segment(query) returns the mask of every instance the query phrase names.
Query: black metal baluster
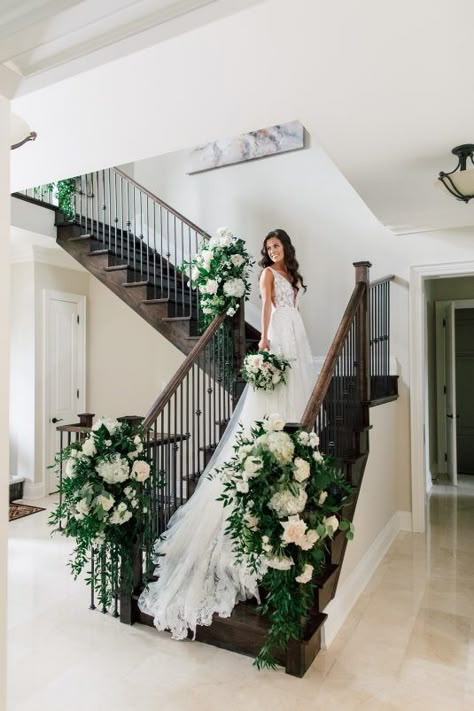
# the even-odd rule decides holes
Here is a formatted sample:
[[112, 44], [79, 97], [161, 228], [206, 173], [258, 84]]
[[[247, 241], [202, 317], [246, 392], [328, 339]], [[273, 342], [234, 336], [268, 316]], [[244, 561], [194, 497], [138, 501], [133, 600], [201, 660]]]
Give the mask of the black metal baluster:
[[90, 581], [91, 594], [90, 599], [90, 604], [89, 609], [94, 610], [96, 609], [95, 600], [95, 551], [94, 547], [91, 547], [90, 555], [91, 557]]

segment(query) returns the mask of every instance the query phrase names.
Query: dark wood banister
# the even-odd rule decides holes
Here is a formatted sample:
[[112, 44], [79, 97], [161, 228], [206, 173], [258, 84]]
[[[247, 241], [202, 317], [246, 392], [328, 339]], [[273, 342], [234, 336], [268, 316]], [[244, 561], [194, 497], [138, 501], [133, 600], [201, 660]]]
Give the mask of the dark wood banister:
[[[356, 268], [356, 283], [350, 299], [328, 352], [302, 417], [301, 426], [308, 431], [313, 428], [317, 414], [326, 395], [340, 354], [352, 323], [367, 294], [367, 286], [368, 268], [372, 265], [368, 262], [360, 262], [353, 264]], [[362, 369], [365, 370], [365, 364], [362, 364]]]
[[198, 233], [204, 236], [209, 236], [204, 230], [193, 223], [188, 219], [151, 192], [128, 175], [119, 168], [114, 166], [111, 170], [112, 170], [128, 181], [151, 199], [160, 205], [172, 214], [189, 227]]
[[148, 412], [143, 422], [143, 428], [146, 429], [150, 427], [157, 418], [171, 398], [184, 378], [198, 358], [219, 327], [224, 321], [227, 313], [223, 312], [216, 317], [206, 329], [196, 344], [178, 369], [173, 377], [154, 403]]

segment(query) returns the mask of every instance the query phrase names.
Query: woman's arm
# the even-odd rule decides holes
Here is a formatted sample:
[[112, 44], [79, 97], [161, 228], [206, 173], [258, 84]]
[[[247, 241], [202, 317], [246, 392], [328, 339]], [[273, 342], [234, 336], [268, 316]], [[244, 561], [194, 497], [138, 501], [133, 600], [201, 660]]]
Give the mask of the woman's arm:
[[259, 350], [265, 349], [269, 349], [270, 345], [268, 338], [268, 330], [272, 306], [273, 275], [271, 269], [265, 267], [260, 278], [260, 290], [262, 302], [261, 323], [261, 339], [258, 345]]

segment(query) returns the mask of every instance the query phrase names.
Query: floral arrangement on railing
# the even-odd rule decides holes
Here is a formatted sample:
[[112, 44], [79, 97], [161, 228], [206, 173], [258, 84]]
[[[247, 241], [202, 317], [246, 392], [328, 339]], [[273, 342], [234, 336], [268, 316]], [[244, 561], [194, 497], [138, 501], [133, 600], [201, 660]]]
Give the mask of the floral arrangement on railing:
[[191, 277], [192, 287], [198, 289], [200, 296], [200, 301], [204, 324], [208, 324], [225, 309], [227, 315], [232, 316], [238, 311], [240, 298], [249, 296], [250, 290], [250, 284], [248, 274], [250, 267], [254, 264], [254, 260], [250, 258], [244, 240], [235, 236], [227, 227], [217, 229], [216, 235], [212, 237], [203, 237], [198, 254], [189, 262], [184, 261], [180, 268], [184, 272], [188, 272], [191, 266]]
[[318, 451], [319, 439], [316, 434], [301, 430], [289, 433], [283, 431], [286, 423], [280, 415], [275, 414], [254, 423], [248, 436], [241, 431], [237, 436], [234, 457], [219, 469], [224, 491], [220, 498], [224, 506], [231, 508], [228, 518], [227, 532], [232, 540], [237, 563], [248, 567], [257, 577], [263, 597], [259, 610], [271, 620], [267, 638], [255, 660], [257, 668], [275, 667], [274, 650], [284, 648], [291, 638], [300, 639], [302, 624], [314, 602], [315, 577], [324, 570], [328, 540], [340, 528], [350, 540], [353, 536], [353, 524], [339, 517], [343, 504], [351, 492], [351, 488], [329, 458]]
[[[61, 523], [64, 536], [75, 538], [75, 547], [69, 563], [75, 580], [81, 574], [88, 562], [92, 549], [100, 549], [105, 571], [99, 578], [87, 577], [87, 583], [94, 586], [101, 604], [107, 608], [119, 587], [131, 593], [132, 579], [131, 547], [141, 536], [144, 516], [147, 512], [147, 498], [144, 492], [144, 484], [152, 473], [152, 468], [147, 460], [142, 434], [133, 432], [129, 424], [105, 418], [101, 418], [94, 424], [90, 433], [84, 440], [71, 443], [56, 456], [56, 467], [62, 462], [63, 476], [59, 486], [61, 501], [50, 515], [49, 524], [58, 528]], [[119, 581], [115, 571], [121, 570]]]
[[287, 371], [291, 366], [290, 361], [283, 356], [279, 356], [267, 350], [262, 350], [256, 353], [250, 353], [245, 356], [241, 372], [243, 379], [249, 383], [253, 389], [274, 390], [277, 385], [286, 383], [287, 377]]
[[77, 191], [77, 182], [78, 178], [67, 178], [56, 182], [52, 182], [42, 186], [33, 188], [33, 194], [41, 200], [44, 193], [51, 193], [55, 190], [54, 196], [58, 202], [58, 208], [61, 214], [69, 221], [74, 221], [76, 214], [74, 200], [74, 196]]

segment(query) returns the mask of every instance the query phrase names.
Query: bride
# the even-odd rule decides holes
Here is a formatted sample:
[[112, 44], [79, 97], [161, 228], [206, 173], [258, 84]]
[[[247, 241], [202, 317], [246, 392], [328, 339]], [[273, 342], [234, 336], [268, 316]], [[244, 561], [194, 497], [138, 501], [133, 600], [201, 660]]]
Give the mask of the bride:
[[274, 391], [254, 390], [246, 386], [223, 436], [200, 480], [195, 492], [186, 504], [179, 508], [170, 520], [167, 531], [155, 545], [158, 580], [149, 584], [138, 599], [141, 612], [151, 615], [158, 630], [170, 630], [174, 639], [185, 639], [191, 629], [195, 636], [197, 625], [211, 625], [213, 614], [229, 617], [237, 602], [258, 596], [257, 579], [249, 570], [236, 564], [230, 539], [224, 534], [228, 512], [217, 499], [222, 491], [219, 477], [209, 478], [214, 470], [232, 457], [235, 435], [241, 425], [246, 429], [265, 415], [279, 412], [287, 422], [299, 422], [314, 384], [316, 374], [308, 341], [299, 310], [299, 305], [305, 286], [290, 238], [284, 230], [277, 229], [270, 232], [264, 240], [260, 265], [263, 269], [260, 279], [262, 308], [260, 349], [268, 349], [289, 359], [291, 363], [286, 385], [277, 386]]

